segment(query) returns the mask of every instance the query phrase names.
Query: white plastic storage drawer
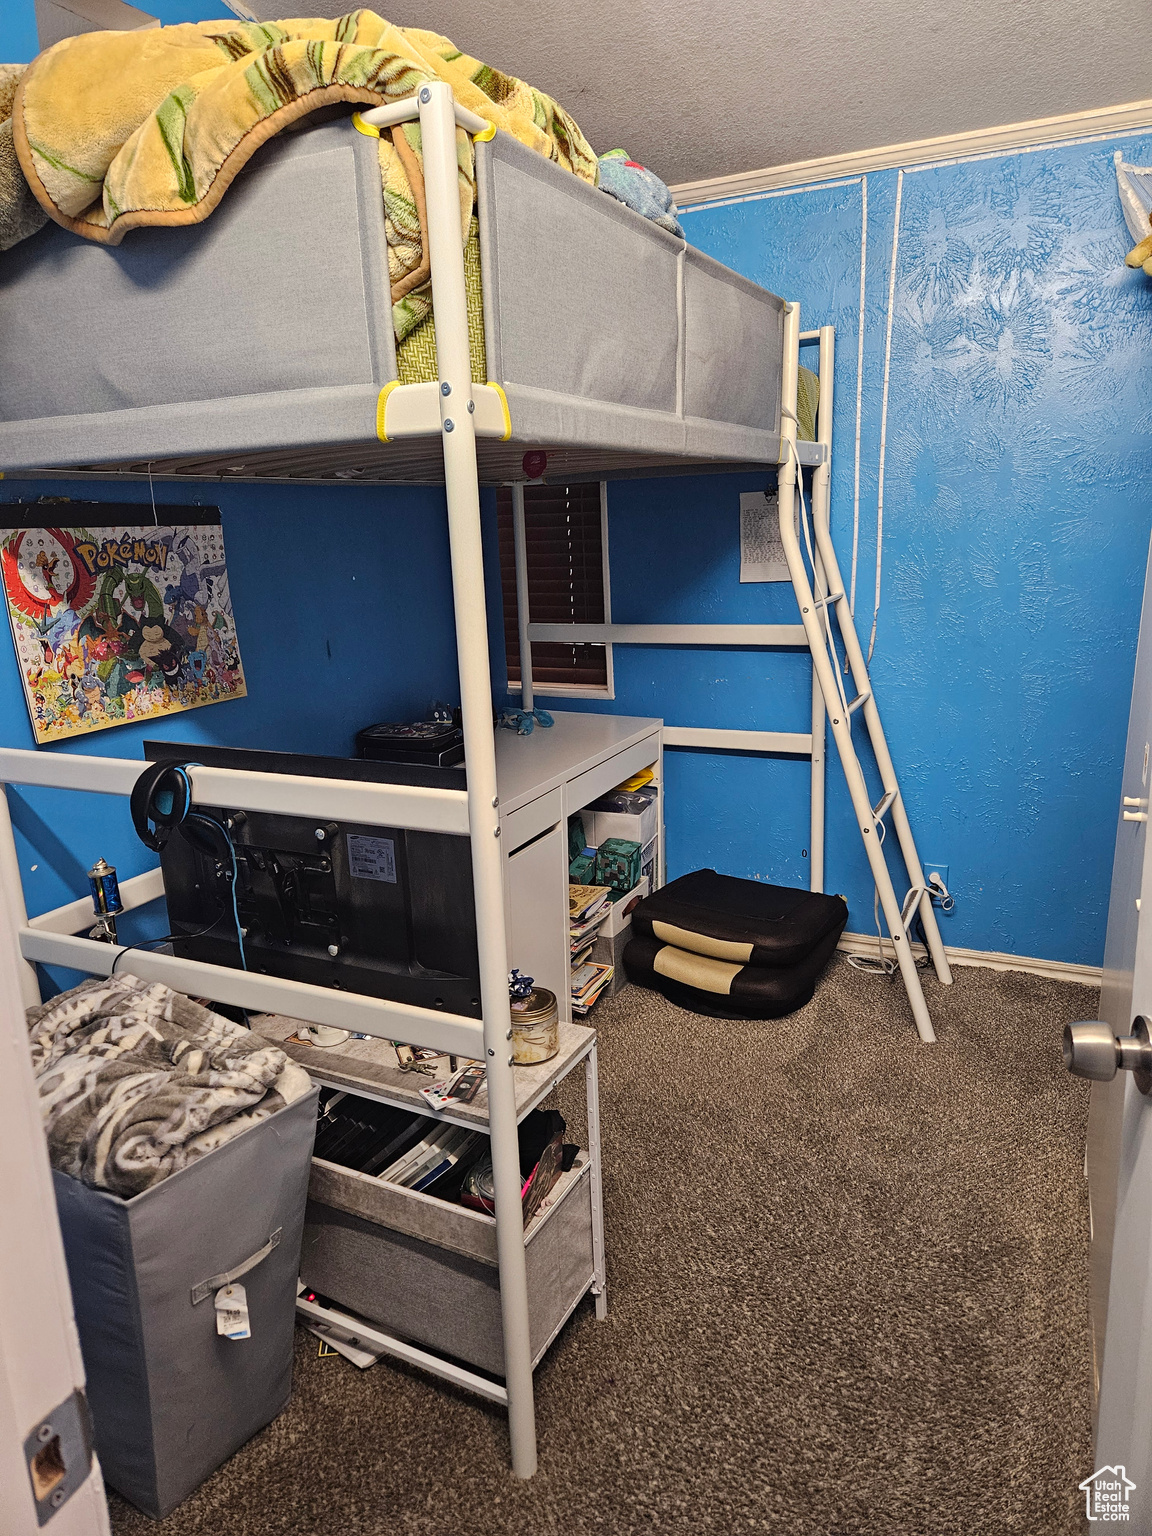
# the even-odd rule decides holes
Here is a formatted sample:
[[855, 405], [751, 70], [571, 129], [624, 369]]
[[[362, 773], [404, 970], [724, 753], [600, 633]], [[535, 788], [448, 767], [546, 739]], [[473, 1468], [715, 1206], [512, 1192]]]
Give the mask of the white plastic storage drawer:
[[[505, 1371], [494, 1217], [314, 1158], [301, 1254], [300, 1276], [310, 1288], [400, 1336], [497, 1375]], [[525, 1231], [531, 1349], [535, 1364], [592, 1281], [594, 1272], [589, 1158], [582, 1150], [570, 1172], [562, 1175], [545, 1205]]]

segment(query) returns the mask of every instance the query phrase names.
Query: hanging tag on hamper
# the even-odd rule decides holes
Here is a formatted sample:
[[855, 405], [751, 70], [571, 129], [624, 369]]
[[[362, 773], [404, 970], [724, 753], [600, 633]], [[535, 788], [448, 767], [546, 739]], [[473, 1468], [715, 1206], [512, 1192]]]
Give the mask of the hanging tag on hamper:
[[251, 1337], [251, 1333], [245, 1288], [239, 1284], [230, 1284], [217, 1291], [214, 1301], [218, 1334], [234, 1340], [242, 1340]]

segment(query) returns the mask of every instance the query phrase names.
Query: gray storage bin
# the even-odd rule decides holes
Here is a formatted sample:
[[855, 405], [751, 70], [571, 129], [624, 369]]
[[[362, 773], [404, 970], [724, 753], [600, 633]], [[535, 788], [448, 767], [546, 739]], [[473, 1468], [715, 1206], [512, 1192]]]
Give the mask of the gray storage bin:
[[[494, 1217], [314, 1158], [301, 1255], [301, 1279], [316, 1292], [400, 1336], [497, 1375], [505, 1371]], [[589, 1159], [582, 1150], [570, 1172], [562, 1175], [545, 1208], [529, 1223], [525, 1235], [532, 1362], [538, 1361], [594, 1277]]]
[[[630, 923], [612, 936], [602, 935], [598, 937], [589, 957], [596, 964], [608, 964], [614, 967], [613, 975], [597, 1001], [612, 997], [629, 983], [623, 965], [623, 953], [634, 933]], [[592, 1022], [588, 1017], [580, 1022]], [[595, 1016], [596, 1004], [591, 1011]]]
[[[165, 1517], [226, 1459], [284, 1408], [290, 1395], [299, 1250], [316, 1116], [315, 1089], [219, 1148], [128, 1201], [56, 1171], [53, 1177], [99, 1459], [106, 1482], [154, 1518]], [[243, 1276], [253, 1335], [235, 1342], [218, 1335], [211, 1289], [194, 1304], [195, 1288], [244, 1264], [272, 1242], [267, 1254]]]

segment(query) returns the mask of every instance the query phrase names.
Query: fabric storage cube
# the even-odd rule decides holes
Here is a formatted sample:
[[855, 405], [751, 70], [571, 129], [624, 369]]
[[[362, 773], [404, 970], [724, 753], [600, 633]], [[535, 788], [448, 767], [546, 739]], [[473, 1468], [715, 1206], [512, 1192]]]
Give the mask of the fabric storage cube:
[[[55, 1192], [87, 1382], [96, 1448], [106, 1482], [154, 1518], [165, 1517], [215, 1469], [284, 1408], [290, 1396], [299, 1251], [316, 1117], [315, 1089], [129, 1201], [54, 1170]], [[246, 1292], [252, 1337], [233, 1341], [217, 1333], [213, 1293], [231, 1275], [239, 1279]]]
[[589, 841], [598, 846], [610, 838], [619, 838], [637, 842], [643, 847], [657, 836], [659, 825], [659, 801], [654, 795], [640, 811], [603, 810], [592, 807], [583, 812]]
[[[301, 1252], [301, 1278], [317, 1293], [402, 1337], [501, 1376], [505, 1365], [494, 1217], [315, 1158]], [[590, 1161], [583, 1150], [525, 1230], [531, 1349], [535, 1364], [593, 1280]]]
[[626, 985], [629, 979], [623, 963], [624, 952], [632, 937], [630, 925], [613, 934], [600, 933], [588, 959], [595, 963], [612, 965], [614, 969], [613, 975], [600, 995], [604, 998], [612, 997]]
[[597, 931], [599, 938], [613, 937], [622, 932], [630, 926], [632, 915], [640, 901], [649, 894], [650, 881], [645, 875], [629, 892], [622, 894], [612, 902], [608, 915], [600, 925]]

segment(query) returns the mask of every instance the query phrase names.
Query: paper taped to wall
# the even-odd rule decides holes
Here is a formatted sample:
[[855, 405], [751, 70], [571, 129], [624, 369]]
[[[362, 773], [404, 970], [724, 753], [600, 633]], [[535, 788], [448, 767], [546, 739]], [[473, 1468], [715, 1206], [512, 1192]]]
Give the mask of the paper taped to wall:
[[[740, 494], [740, 583], [789, 581], [790, 577], [779, 532], [777, 493], [745, 492]], [[796, 528], [799, 537], [799, 523], [797, 511]]]

